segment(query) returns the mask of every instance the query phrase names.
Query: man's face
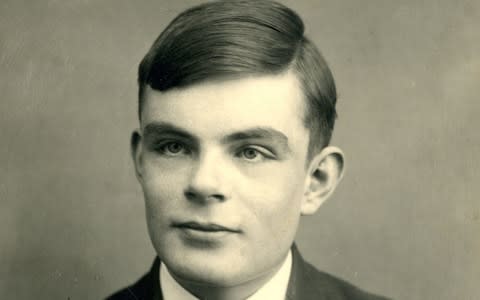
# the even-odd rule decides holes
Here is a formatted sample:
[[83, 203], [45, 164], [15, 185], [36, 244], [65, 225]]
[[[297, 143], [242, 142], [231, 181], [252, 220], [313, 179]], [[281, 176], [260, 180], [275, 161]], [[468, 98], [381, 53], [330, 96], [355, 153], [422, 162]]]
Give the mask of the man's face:
[[162, 93], [148, 88], [145, 97], [140, 132], [141, 137], [134, 151], [137, 174], [145, 195], [147, 222], [151, 239], [160, 258], [176, 276], [190, 280], [224, 286], [236, 285], [273, 272], [284, 259], [294, 239], [302, 209], [307, 172], [306, 165], [309, 133], [301, 121], [305, 111], [303, 95], [294, 74], [287, 73], [282, 75], [256, 77], [217, 82], [208, 82], [181, 89], [175, 89]]

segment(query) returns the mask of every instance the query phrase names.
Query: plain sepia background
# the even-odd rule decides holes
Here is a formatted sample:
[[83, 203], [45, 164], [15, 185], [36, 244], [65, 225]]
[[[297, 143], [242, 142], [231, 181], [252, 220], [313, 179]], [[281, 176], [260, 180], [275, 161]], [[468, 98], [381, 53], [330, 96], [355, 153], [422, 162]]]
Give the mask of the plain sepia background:
[[[281, 1], [299, 12], [307, 25], [307, 33], [322, 51], [334, 74], [339, 92], [337, 123], [333, 143], [341, 147], [347, 155], [347, 173], [334, 196], [312, 217], [304, 219], [296, 241], [304, 256], [320, 269], [340, 276], [365, 289], [398, 299], [480, 299], [480, 2], [475, 0], [382, 1], [330, 0], [308, 1]], [[129, 134], [137, 125], [137, 65], [153, 41], [173, 17], [198, 1], [61, 0], [37, 1], [2, 0], [0, 7], [0, 299], [99, 299], [134, 281], [150, 267], [155, 255], [146, 230], [142, 192], [136, 181], [129, 153]]]

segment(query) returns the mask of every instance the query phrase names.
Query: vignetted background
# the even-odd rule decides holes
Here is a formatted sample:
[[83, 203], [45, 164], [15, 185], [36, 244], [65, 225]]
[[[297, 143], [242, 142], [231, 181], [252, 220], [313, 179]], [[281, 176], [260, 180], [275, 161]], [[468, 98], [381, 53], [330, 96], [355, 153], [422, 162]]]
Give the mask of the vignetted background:
[[[297, 10], [304, 19], [310, 36], [320, 48], [332, 68], [339, 89], [338, 120], [333, 142], [347, 153], [347, 174], [334, 197], [324, 205], [316, 216], [305, 219], [299, 232], [298, 243], [305, 256], [319, 268], [342, 277], [366, 289], [399, 299], [480, 299], [480, 160], [480, 4], [477, 0], [371, 1], [342, 0], [300, 1], [283, 1]], [[198, 1], [60, 0], [25, 1], [2, 0], [0, 7], [0, 299], [98, 299], [135, 280], [148, 269], [154, 255], [146, 230], [142, 194], [136, 182], [129, 156], [129, 134], [136, 125], [136, 67], [154, 39], [174, 16]]]

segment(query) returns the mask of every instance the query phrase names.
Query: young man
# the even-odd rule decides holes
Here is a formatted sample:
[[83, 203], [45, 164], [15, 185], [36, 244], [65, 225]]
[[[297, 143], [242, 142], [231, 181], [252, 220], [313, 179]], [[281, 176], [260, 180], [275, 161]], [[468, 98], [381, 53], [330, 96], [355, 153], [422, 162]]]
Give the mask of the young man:
[[342, 176], [343, 155], [340, 149], [328, 145], [334, 125], [336, 94], [333, 78], [324, 60], [316, 48], [304, 35], [304, 25], [296, 13], [275, 1], [213, 1], [190, 9], [179, 15], [160, 35], [142, 61], [139, 68], [139, 110], [140, 128], [132, 134], [131, 149], [137, 177], [144, 192], [149, 233], [158, 256], [149, 273], [132, 286], [113, 295], [110, 299], [271, 299], [380, 299], [316, 269], [303, 260], [293, 243], [301, 215], [312, 215], [332, 193]]

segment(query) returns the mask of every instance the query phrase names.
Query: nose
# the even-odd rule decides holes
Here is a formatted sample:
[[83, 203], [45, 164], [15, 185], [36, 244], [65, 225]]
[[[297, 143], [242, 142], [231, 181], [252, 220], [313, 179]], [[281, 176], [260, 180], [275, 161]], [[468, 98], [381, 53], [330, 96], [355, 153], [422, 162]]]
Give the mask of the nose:
[[185, 189], [184, 194], [187, 199], [193, 202], [204, 204], [212, 202], [223, 202], [229, 198], [228, 191], [228, 184], [226, 179], [227, 177], [228, 169], [226, 163], [220, 158], [220, 154], [217, 155], [213, 153], [207, 153], [200, 156], [198, 160], [192, 168], [190, 180], [188, 185]]

